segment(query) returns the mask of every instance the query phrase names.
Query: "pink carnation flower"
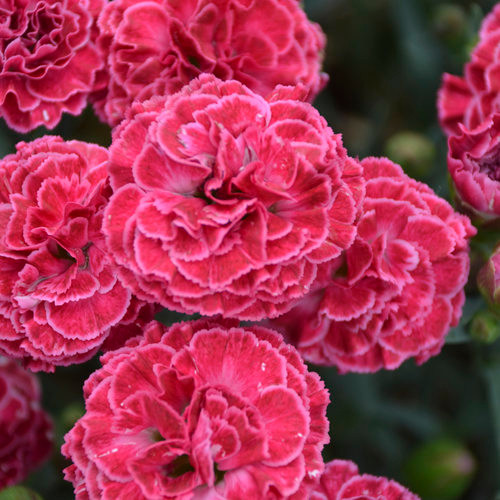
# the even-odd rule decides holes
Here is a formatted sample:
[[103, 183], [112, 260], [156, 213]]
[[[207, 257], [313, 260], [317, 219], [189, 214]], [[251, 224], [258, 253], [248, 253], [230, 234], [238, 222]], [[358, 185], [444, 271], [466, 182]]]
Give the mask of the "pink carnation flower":
[[310, 500], [419, 500], [419, 497], [412, 493], [395, 481], [366, 474], [360, 475], [358, 468], [353, 462], [342, 460], [333, 460], [325, 465], [325, 471], [321, 477], [320, 482], [310, 497]]
[[472, 52], [470, 62], [466, 64], [464, 78], [444, 73], [442, 86], [438, 94], [438, 113], [441, 126], [448, 135], [460, 133], [460, 123], [470, 130], [483, 123], [493, 112], [500, 111], [500, 4], [498, 4], [484, 20], [479, 35], [479, 42]]
[[270, 330], [258, 327], [238, 328], [236, 322], [199, 321], [173, 325], [168, 329], [154, 321], [145, 328], [144, 336], [130, 340], [126, 347], [106, 354], [101, 359], [104, 366], [92, 375], [84, 385], [87, 412], [66, 436], [62, 452], [74, 462], [65, 471], [66, 479], [73, 483], [77, 500], [109, 498], [150, 499], [169, 498], [186, 499], [306, 499], [323, 471], [321, 449], [328, 440], [328, 423], [325, 416], [328, 394], [317, 374], [308, 371], [295, 349]]
[[104, 4], [103, 0], [66, 0], [62, 1], [48, 0], [3, 0], [0, 6], [1, 59], [0, 72], [0, 112], [10, 127], [19, 132], [27, 132], [41, 125], [52, 128], [57, 125], [63, 112], [79, 114], [86, 105], [88, 95], [93, 89], [97, 72], [103, 65], [103, 60], [94, 43], [95, 19]]
[[103, 120], [114, 126], [122, 120], [126, 110], [135, 98], [176, 92], [185, 84], [202, 73], [211, 73], [224, 80], [237, 79], [259, 94], [266, 95], [278, 84], [288, 85], [305, 84], [311, 100], [326, 83], [326, 75], [320, 73], [325, 43], [325, 37], [318, 25], [309, 21], [296, 0], [184, 0], [180, 2], [176, 0], [114, 0], [107, 5], [99, 19], [100, 36], [99, 45], [107, 61], [109, 83], [106, 89], [95, 96], [95, 109]]
[[22, 369], [16, 362], [0, 357], [0, 489], [24, 480], [27, 475], [50, 455], [52, 448], [52, 426], [47, 414], [40, 408], [40, 390], [37, 379], [30, 373]]
[[356, 241], [346, 252], [342, 266], [337, 263], [325, 265], [319, 270], [314, 289], [297, 307], [272, 323], [277, 327], [283, 328], [290, 340], [295, 343], [306, 360], [323, 365], [336, 365], [340, 371], [373, 372], [381, 368], [395, 369], [406, 359], [414, 356], [419, 364], [440, 351], [449, 328], [458, 323], [464, 299], [463, 288], [467, 280], [469, 264], [467, 239], [476, 233], [467, 217], [455, 213], [448, 203], [434, 194], [426, 185], [408, 178], [400, 167], [387, 159], [368, 158], [362, 161], [366, 183], [366, 195]]
[[130, 295], [117, 280], [113, 263], [106, 253], [106, 247], [101, 230], [103, 210], [109, 195], [106, 166], [108, 158], [107, 150], [98, 146], [75, 141], [65, 142], [61, 138], [48, 136], [29, 143], [19, 142], [16, 154], [6, 156], [0, 163], [0, 222], [3, 230], [0, 241], [0, 351], [9, 356], [21, 359], [32, 369], [54, 370], [54, 365], [66, 365], [86, 360], [96, 352], [109, 332], [109, 328], [119, 322], [129, 306]]
[[134, 104], [128, 117], [115, 130], [110, 151], [110, 179], [115, 192], [106, 210], [103, 228], [112, 254], [120, 266], [120, 278], [138, 297], [183, 312], [199, 312], [206, 315], [220, 314], [251, 320], [277, 316], [290, 308], [295, 300], [306, 294], [315, 277], [318, 264], [338, 257], [355, 239], [355, 221], [363, 188], [360, 165], [348, 157], [339, 137], [328, 128], [325, 121], [311, 105], [297, 100], [305, 95], [300, 88], [281, 87], [266, 100], [236, 81], [223, 82], [210, 75], [203, 75], [177, 94]]
[[461, 135], [453, 136], [449, 138], [448, 167], [458, 196], [463, 205], [477, 215], [485, 219], [494, 219], [500, 217], [500, 114], [495, 114], [471, 131], [463, 127]]

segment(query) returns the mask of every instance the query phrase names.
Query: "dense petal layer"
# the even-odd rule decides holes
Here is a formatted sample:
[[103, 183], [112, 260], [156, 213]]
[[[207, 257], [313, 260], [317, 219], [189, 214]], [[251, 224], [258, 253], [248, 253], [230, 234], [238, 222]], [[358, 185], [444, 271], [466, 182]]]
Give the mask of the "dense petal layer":
[[[0, 352], [21, 360], [32, 369], [53, 370], [55, 365], [65, 365], [84, 361], [94, 355], [111, 331], [127, 313], [127, 322], [132, 324], [140, 306], [130, 304], [130, 294], [117, 279], [115, 266], [108, 254], [101, 229], [103, 212], [110, 193], [106, 167], [108, 151], [98, 146], [76, 141], [64, 142], [61, 138], [47, 136], [29, 143], [18, 143], [16, 154], [6, 156], [0, 163], [0, 187], [1, 217], [3, 233], [0, 239], [0, 271], [3, 275], [0, 290], [0, 314], [3, 318], [0, 333]], [[114, 344], [120, 336], [125, 341], [128, 334], [116, 332]]]
[[357, 499], [361, 500], [420, 500], [417, 496], [396, 482], [382, 477], [377, 477], [366, 474], [359, 474], [358, 467], [353, 462], [345, 460], [333, 460], [325, 465], [325, 470], [320, 480], [320, 483], [309, 498], [312, 500], [353, 500]]
[[296, 0], [253, 0], [247, 3], [236, 0], [222, 0], [215, 2], [205, 0], [180, 2], [176, 0], [115, 0], [106, 6], [98, 20], [100, 30], [99, 47], [107, 62], [107, 87], [94, 95], [95, 108], [101, 118], [113, 126], [119, 124], [133, 100], [173, 93], [203, 72], [210, 73], [224, 80], [236, 79], [263, 96], [269, 94], [277, 84], [288, 85], [304, 84], [310, 100], [318, 93], [326, 82], [326, 75], [320, 72], [325, 44], [325, 37], [318, 25], [309, 21]]
[[52, 426], [47, 414], [40, 408], [40, 400], [41, 396], [38, 382], [34, 375], [22, 369], [16, 362], [0, 356], [0, 490], [9, 485], [16, 484], [24, 479], [31, 471], [45, 460], [52, 451]]
[[329, 395], [316, 374], [309, 373], [295, 350], [273, 331], [258, 327], [239, 328], [234, 321], [221, 322], [202, 320], [196, 322], [177, 324], [168, 329], [155, 322], [146, 325], [143, 336], [130, 339], [125, 347], [108, 353], [101, 358], [103, 366], [88, 379], [84, 387], [87, 412], [67, 435], [62, 451], [75, 464], [66, 469], [66, 478], [74, 484], [77, 499], [121, 498], [125, 495], [140, 499], [175, 498], [268, 498], [306, 498], [318, 481], [323, 468], [321, 449], [328, 440], [328, 425], [325, 414]]
[[0, 69], [0, 113], [10, 127], [19, 132], [27, 132], [41, 125], [52, 129], [59, 123], [62, 113], [79, 114], [86, 105], [89, 93], [96, 90], [96, 74], [103, 66], [104, 60], [96, 46], [96, 19], [104, 4], [104, 0], [51, 0], [27, 2], [23, 0], [12, 0], [2, 3], [2, 37], [0, 45], [1, 62]]
[[120, 279], [138, 297], [181, 311], [250, 319], [278, 316], [290, 308], [296, 300], [308, 292], [320, 264], [337, 259], [353, 243], [356, 233], [355, 227], [364, 190], [359, 162], [347, 156], [340, 139], [327, 126], [325, 121], [310, 104], [290, 99], [298, 89], [280, 87], [266, 100], [236, 81], [222, 81], [210, 75], [203, 75], [177, 94], [134, 104], [127, 118], [115, 129], [110, 154], [109, 172], [114, 193], [106, 210], [103, 225], [110, 251], [120, 266]]
[[395, 369], [406, 359], [414, 356], [419, 364], [439, 352], [449, 328], [457, 324], [460, 316], [469, 266], [467, 239], [476, 233], [466, 216], [456, 214], [445, 201], [439, 198], [426, 186], [407, 177], [400, 167], [386, 159], [368, 158], [362, 161], [366, 185], [366, 195], [359, 223], [357, 240], [346, 252], [343, 262], [335, 262], [321, 266], [311, 293], [289, 312], [272, 322], [274, 326], [281, 329], [307, 360], [320, 364], [337, 366], [340, 371], [372, 372], [381, 368]]

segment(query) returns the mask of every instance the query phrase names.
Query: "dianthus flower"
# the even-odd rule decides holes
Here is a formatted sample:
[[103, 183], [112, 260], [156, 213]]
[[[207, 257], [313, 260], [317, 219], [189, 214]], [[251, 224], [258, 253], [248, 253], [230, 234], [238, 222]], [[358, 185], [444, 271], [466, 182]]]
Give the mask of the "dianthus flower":
[[360, 475], [358, 468], [353, 462], [344, 460], [333, 460], [325, 465], [325, 471], [321, 477], [320, 482], [310, 497], [310, 500], [419, 500], [419, 497], [408, 490], [395, 481], [366, 474]]
[[489, 220], [500, 217], [500, 114], [495, 114], [471, 131], [462, 126], [460, 135], [450, 137], [448, 153], [448, 168], [454, 183], [456, 193], [463, 205], [473, 213], [484, 219]]
[[202, 320], [174, 325], [168, 329], [155, 321], [146, 326], [143, 336], [132, 339], [121, 349], [105, 354], [101, 359], [103, 366], [88, 379], [84, 386], [86, 413], [66, 436], [62, 451], [74, 463], [65, 470], [66, 478], [74, 484], [76, 500], [110, 498], [151, 499], [238, 499], [283, 498], [306, 499], [323, 471], [321, 449], [328, 440], [328, 423], [325, 416], [328, 394], [317, 374], [308, 371], [295, 349], [274, 332], [257, 326], [238, 328], [236, 322]]
[[52, 449], [52, 426], [47, 414], [40, 408], [40, 389], [37, 380], [34, 375], [24, 370], [15, 361], [0, 357], [0, 489], [21, 482], [36, 467], [47, 459]]
[[304, 96], [300, 88], [280, 87], [266, 100], [236, 81], [223, 82], [210, 75], [204, 75], [175, 95], [134, 104], [128, 117], [115, 130], [111, 147], [109, 171], [114, 193], [106, 210], [103, 228], [112, 254], [120, 266], [121, 280], [141, 299], [159, 303], [174, 310], [255, 320], [279, 315], [290, 308], [294, 300], [306, 294], [315, 277], [318, 264], [338, 257], [355, 239], [355, 221], [363, 188], [359, 163], [348, 157], [339, 137], [328, 128], [325, 121], [311, 105], [297, 99]]
[[0, 73], [0, 113], [10, 127], [19, 132], [27, 132], [41, 125], [52, 128], [57, 125], [63, 112], [79, 114], [86, 105], [89, 93], [93, 90], [97, 72], [103, 65], [103, 59], [94, 42], [96, 33], [95, 20], [104, 4], [103, 0], [33, 0], [3, 0], [0, 4], [0, 52], [1, 56]]
[[98, 21], [100, 32], [99, 45], [106, 60], [109, 82], [106, 89], [95, 95], [95, 108], [100, 117], [112, 126], [121, 122], [126, 110], [135, 98], [176, 92], [191, 80], [203, 73], [211, 73], [223, 80], [234, 79], [240, 81], [256, 92], [265, 96], [278, 84], [288, 85], [305, 84], [311, 100], [326, 83], [326, 75], [320, 72], [325, 44], [325, 36], [317, 24], [310, 22], [296, 0], [185, 0], [181, 2], [174, 0], [115, 0], [108, 3]]
[[400, 167], [387, 159], [367, 158], [362, 163], [366, 186], [366, 193], [356, 241], [346, 252], [342, 266], [337, 263], [322, 266], [312, 292], [295, 308], [274, 322], [277, 327], [283, 328], [290, 340], [295, 343], [306, 360], [323, 365], [336, 365], [340, 371], [372, 372], [381, 368], [394, 369], [411, 356], [420, 364], [440, 351], [449, 328], [458, 323], [464, 299], [463, 288], [467, 280], [469, 264], [467, 239], [475, 233], [467, 217], [455, 213], [448, 203], [434, 194], [430, 188], [406, 176]]
[[484, 20], [479, 33], [479, 42], [471, 53], [470, 60], [465, 66], [464, 77], [460, 77], [444, 73], [442, 86], [438, 94], [438, 111], [440, 123], [446, 134], [451, 135], [460, 133], [459, 123], [464, 125], [469, 130], [473, 129], [489, 118], [492, 113], [500, 111], [500, 4], [498, 4]]
[[124, 315], [130, 302], [130, 295], [117, 280], [114, 265], [106, 252], [106, 246], [101, 231], [103, 210], [109, 194], [106, 166], [108, 158], [107, 150], [98, 146], [77, 141], [64, 142], [61, 138], [48, 136], [29, 143], [19, 142], [16, 154], [9, 155], [0, 161], [0, 218], [2, 230], [0, 241], [0, 351], [7, 355], [20, 359], [32, 369], [53, 370], [54, 365], [66, 365], [86, 360], [96, 352], [113, 325], [117, 324]]

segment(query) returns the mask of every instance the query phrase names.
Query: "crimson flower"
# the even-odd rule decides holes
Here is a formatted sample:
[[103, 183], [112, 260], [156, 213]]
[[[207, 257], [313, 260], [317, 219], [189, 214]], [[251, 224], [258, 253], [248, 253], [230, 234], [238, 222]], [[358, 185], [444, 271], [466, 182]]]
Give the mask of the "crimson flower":
[[27, 132], [41, 125], [52, 129], [59, 123], [62, 112], [78, 115], [86, 105], [89, 93], [93, 91], [97, 72], [103, 65], [103, 60], [95, 45], [95, 19], [104, 4], [104, 0], [1, 0], [0, 5], [0, 112], [10, 127], [19, 132]]
[[325, 36], [317, 24], [310, 22], [296, 0], [182, 0], [115, 0], [108, 3], [98, 20], [100, 31], [99, 46], [107, 61], [108, 87], [95, 95], [95, 108], [100, 117], [112, 126], [117, 125], [123, 119], [126, 110], [135, 98], [175, 92], [201, 73], [211, 73], [223, 80], [237, 79], [262, 96], [269, 94], [277, 84], [290, 85], [305, 84], [311, 99], [319, 92], [328, 78], [320, 72], [325, 44]]
[[34, 375], [24, 370], [15, 361], [0, 357], [0, 489], [20, 482], [36, 467], [47, 459], [52, 449], [52, 426], [47, 414], [40, 408], [40, 390], [38, 382]]
[[105, 354], [101, 359], [103, 366], [88, 379], [84, 386], [86, 413], [66, 436], [62, 451], [74, 463], [65, 470], [66, 478], [74, 484], [76, 499], [128, 498], [136, 500], [165, 498], [234, 500], [246, 498], [306, 499], [323, 471], [321, 449], [328, 440], [328, 423], [325, 416], [328, 394], [317, 374], [308, 371], [295, 349], [274, 332], [257, 326], [241, 328], [233, 321], [217, 322], [202, 320], [177, 324], [167, 329], [155, 321], [145, 327], [144, 335], [130, 340], [125, 347]]
[[3, 230], [0, 241], [0, 351], [6, 355], [20, 359], [33, 370], [53, 370], [55, 365], [66, 365], [87, 360], [97, 351], [112, 327], [118, 323], [126, 312], [130, 301], [130, 293], [117, 281], [114, 264], [107, 254], [104, 238], [101, 232], [103, 210], [108, 200], [109, 190], [106, 167], [108, 152], [102, 147], [77, 141], [64, 142], [61, 138], [48, 136], [29, 143], [19, 142], [16, 154], [9, 155], [0, 161], [0, 224]]
[[401, 168], [387, 159], [368, 158], [361, 161], [367, 188], [356, 241], [346, 252], [343, 261], [321, 266], [312, 291], [295, 309], [271, 323], [282, 329], [299, 350], [306, 360], [323, 365], [336, 365], [340, 371], [373, 372], [381, 368], [395, 369], [406, 359], [414, 356], [419, 364], [440, 351], [449, 328], [458, 323], [464, 299], [463, 288], [467, 280], [469, 264], [467, 239], [476, 233], [466, 216], [456, 214], [448, 203], [434, 194], [427, 186], [406, 176]]
[[252, 320], [278, 316], [290, 308], [295, 300], [304, 296], [315, 278], [318, 264], [337, 258], [354, 240], [356, 219], [363, 192], [359, 163], [348, 157], [339, 137], [328, 128], [326, 122], [310, 104], [300, 101], [305, 95], [302, 88], [280, 87], [266, 100], [236, 81], [221, 81], [211, 75], [203, 75], [177, 94], [134, 104], [127, 118], [115, 130], [110, 151], [109, 172], [114, 193], [106, 210], [103, 227], [111, 253], [120, 266], [120, 279], [138, 297], [183, 312], [199, 312], [206, 315], [218, 314]]
[[360, 475], [358, 468], [353, 462], [344, 460], [333, 460], [325, 465], [325, 470], [320, 480], [319, 484], [311, 495], [309, 500], [419, 500], [419, 497], [412, 493], [395, 481], [366, 474]]

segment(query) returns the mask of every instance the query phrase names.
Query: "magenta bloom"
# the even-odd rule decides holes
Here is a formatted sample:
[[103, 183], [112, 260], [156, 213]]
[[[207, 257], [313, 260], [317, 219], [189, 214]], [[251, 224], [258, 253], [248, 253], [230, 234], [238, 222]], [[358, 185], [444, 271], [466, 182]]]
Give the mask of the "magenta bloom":
[[295, 349], [270, 330], [258, 327], [238, 328], [236, 322], [216, 322], [202, 320], [174, 325], [168, 329], [154, 321], [145, 328], [144, 335], [130, 340], [125, 348], [105, 354], [101, 359], [103, 366], [88, 379], [84, 387], [87, 412], [66, 436], [61, 452], [75, 463], [65, 470], [66, 479], [74, 483], [76, 499], [127, 498], [136, 500], [165, 498], [192, 499], [233, 499], [283, 498], [306, 499], [323, 471], [321, 449], [328, 440], [328, 423], [325, 416], [328, 394], [317, 374], [308, 371]]
[[64, 111], [76, 115], [86, 106], [88, 95], [93, 89], [97, 72], [103, 65], [103, 59], [95, 45], [95, 19], [104, 4], [103, 0], [32, 0], [3, 0], [0, 5], [0, 52], [1, 56], [0, 73], [0, 112], [10, 127], [19, 132], [27, 132], [41, 125], [51, 129], [57, 125]]
[[310, 22], [296, 0], [182, 0], [115, 0], [108, 3], [98, 21], [100, 30], [99, 45], [107, 62], [109, 82], [107, 88], [95, 96], [95, 108], [100, 117], [112, 126], [117, 125], [123, 119], [126, 110], [135, 98], [175, 92], [201, 73], [211, 73], [223, 80], [237, 79], [262, 96], [269, 94], [277, 84], [290, 85], [305, 84], [311, 100], [321, 89], [328, 78], [320, 72], [325, 44], [325, 36], [317, 24]]
[[104, 228], [111, 253], [120, 265], [120, 278], [138, 297], [183, 312], [199, 312], [206, 315], [218, 314], [252, 320], [278, 316], [290, 308], [295, 300], [306, 294], [315, 277], [318, 264], [338, 257], [354, 240], [356, 218], [364, 188], [359, 164], [348, 157], [339, 137], [328, 128], [325, 121], [311, 105], [297, 100], [304, 95], [299, 88], [281, 87], [266, 100], [236, 81], [223, 82], [210, 75], [204, 75], [176, 94], [135, 104], [128, 118], [116, 128], [110, 150], [110, 179], [115, 192], [105, 213]]
[[457, 194], [463, 204], [475, 214], [486, 220], [500, 217], [500, 114], [495, 114], [471, 131], [463, 128], [461, 135], [453, 136], [449, 138], [448, 163], [448, 168], [454, 183]]
[[465, 65], [464, 78], [444, 73], [442, 86], [438, 94], [438, 112], [440, 123], [447, 135], [460, 134], [460, 123], [470, 130], [475, 128], [489, 118], [492, 113], [500, 111], [500, 5], [496, 5], [492, 12], [484, 20], [479, 35], [479, 42], [473, 50], [470, 57], [470, 62]]
[[0, 240], [0, 352], [20, 359], [32, 369], [53, 370], [55, 365], [66, 365], [86, 360], [96, 352], [109, 332], [109, 328], [119, 322], [126, 312], [131, 296], [117, 281], [114, 264], [107, 254], [104, 238], [101, 232], [103, 210], [109, 195], [106, 166], [108, 158], [107, 150], [98, 146], [75, 141], [65, 142], [61, 138], [48, 136], [29, 143], [20, 142], [17, 146], [17, 153], [5, 157], [0, 163], [0, 223], [3, 231]]
[[0, 489], [24, 480], [29, 473], [43, 462], [50, 455], [52, 448], [52, 426], [47, 414], [40, 408], [40, 390], [37, 379], [30, 373], [22, 369], [16, 362], [0, 357]]
[[310, 497], [310, 500], [419, 500], [419, 497], [412, 493], [395, 481], [366, 474], [360, 475], [358, 468], [353, 462], [344, 460], [333, 460], [325, 465], [325, 470], [320, 480], [320, 484], [316, 488]]
[[400, 167], [387, 159], [368, 158], [362, 161], [366, 183], [366, 195], [356, 241], [346, 252], [342, 266], [337, 263], [321, 266], [313, 292], [294, 309], [284, 316], [275, 320], [274, 325], [283, 328], [290, 340], [295, 343], [306, 360], [323, 365], [336, 365], [340, 371], [373, 372], [381, 368], [395, 369], [406, 359], [414, 356], [419, 364], [440, 351], [449, 328], [458, 323], [464, 299], [463, 288], [467, 280], [469, 264], [467, 239], [476, 233], [467, 217], [455, 213], [448, 203], [434, 194], [430, 188], [406, 176]]

